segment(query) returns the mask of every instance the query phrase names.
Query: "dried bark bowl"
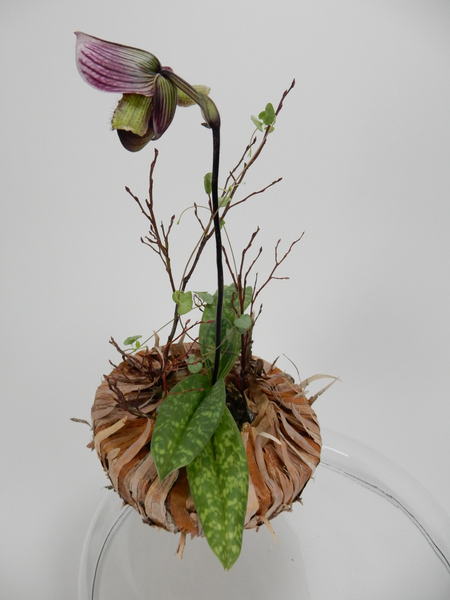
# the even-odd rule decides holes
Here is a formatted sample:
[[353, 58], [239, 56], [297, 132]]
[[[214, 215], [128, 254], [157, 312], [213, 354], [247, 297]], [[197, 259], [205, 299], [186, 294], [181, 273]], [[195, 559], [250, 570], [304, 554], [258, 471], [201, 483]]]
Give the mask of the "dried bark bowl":
[[[175, 471], [161, 482], [158, 477], [151, 453], [151, 440], [155, 418], [164, 393], [189, 374], [186, 364], [188, 355], [199, 352], [195, 346], [188, 344], [142, 351], [133, 356], [124, 356], [125, 360], [106, 376], [97, 391], [92, 409], [92, 417], [94, 438], [90, 446], [95, 449], [112, 486], [124, 501], [138, 511], [146, 523], [176, 533], [181, 531], [183, 541], [187, 533], [192, 537], [203, 534], [190, 492], [185, 468]], [[321, 437], [317, 418], [303, 389], [279, 369], [253, 356], [244, 376], [238, 364], [226, 379], [227, 403], [240, 428], [248, 459], [250, 476], [249, 495], [245, 524], [248, 530], [264, 523], [270, 527], [269, 520], [285, 510], [290, 510], [293, 502], [300, 500], [302, 491], [320, 461]]]

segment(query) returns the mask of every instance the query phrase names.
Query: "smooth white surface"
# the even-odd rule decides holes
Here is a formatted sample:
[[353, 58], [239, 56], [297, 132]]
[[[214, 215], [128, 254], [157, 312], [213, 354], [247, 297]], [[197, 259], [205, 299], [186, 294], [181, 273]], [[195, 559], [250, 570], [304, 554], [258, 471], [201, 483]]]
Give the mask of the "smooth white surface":
[[151, 596], [176, 600], [181, 596], [186, 600], [271, 599], [282, 594], [286, 600], [376, 600], [387, 597], [391, 600], [422, 600], [431, 596], [435, 600], [448, 600], [450, 589], [450, 518], [422, 486], [391, 461], [355, 440], [325, 429], [322, 462], [302, 495], [303, 505], [295, 504], [291, 513], [284, 513], [271, 521], [276, 537], [276, 542], [266, 527], [244, 532], [242, 554], [230, 573], [225, 573], [204, 539], [187, 540], [183, 560], [178, 560], [174, 554], [179, 537], [143, 525], [141, 518], [130, 506], [123, 506], [117, 494], [106, 491], [93, 519], [86, 537], [80, 572], [79, 600], [145, 600]]
[[[223, 120], [222, 175], [236, 163], [252, 132], [250, 114], [257, 114], [269, 100], [275, 104], [294, 76], [298, 84], [285, 103], [274, 135], [244, 189], [252, 192], [282, 175], [284, 181], [263, 196], [257, 196], [226, 222], [238, 250], [258, 224], [261, 228], [259, 243], [265, 245], [259, 276], [270, 272], [275, 241], [281, 236], [285, 247], [305, 229], [305, 237], [281, 270], [292, 279], [271, 284], [263, 298], [264, 310], [256, 331], [255, 352], [269, 360], [284, 353], [297, 364], [302, 378], [322, 371], [342, 378], [315, 406], [322, 423], [380, 450], [419, 480], [450, 513], [448, 372], [449, 368], [449, 278], [450, 6], [442, 1], [244, 2], [126, 2], [89, 0], [47, 1], [5, 0], [0, 7], [1, 205], [1, 394], [0, 449], [2, 453], [0, 598], [8, 599], [75, 600], [78, 566], [86, 530], [107, 482], [95, 457], [84, 448], [90, 439], [88, 427], [70, 422], [70, 416], [88, 418], [94, 391], [115, 355], [108, 343], [111, 334], [120, 342], [128, 335], [149, 333], [170, 318], [169, 288], [156, 256], [138, 242], [147, 225], [124, 190], [125, 184], [144, 199], [152, 148], [135, 155], [124, 152], [108, 125], [118, 97], [94, 91], [79, 78], [74, 63], [74, 29], [150, 50], [187, 80], [210, 85]], [[210, 168], [210, 138], [195, 108], [178, 112], [173, 125], [157, 145], [160, 152], [155, 188], [160, 218], [166, 220], [194, 201], [203, 201], [202, 178]], [[213, 290], [208, 264], [191, 288]], [[176, 233], [183, 240], [189, 235], [190, 222], [187, 218]], [[280, 358], [279, 365], [293, 372], [288, 359]], [[174, 243], [175, 254], [183, 256], [181, 243]]]

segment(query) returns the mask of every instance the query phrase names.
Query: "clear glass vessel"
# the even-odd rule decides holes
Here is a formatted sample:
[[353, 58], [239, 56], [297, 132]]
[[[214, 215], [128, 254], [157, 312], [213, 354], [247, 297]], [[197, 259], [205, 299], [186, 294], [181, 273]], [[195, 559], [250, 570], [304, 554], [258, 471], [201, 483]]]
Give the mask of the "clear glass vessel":
[[391, 600], [448, 600], [450, 596], [450, 518], [431, 495], [415, 480], [387, 458], [350, 438], [329, 430], [323, 430], [322, 462], [303, 493], [303, 507], [296, 502], [291, 513], [282, 513], [271, 522], [276, 535], [276, 541], [266, 527], [245, 532], [242, 554], [230, 572], [225, 572], [203, 538], [188, 539], [182, 561], [175, 556], [179, 537], [144, 525], [136, 512], [130, 507], [122, 507], [122, 502], [115, 492], [107, 491], [93, 518], [85, 542], [79, 573], [79, 600], [212, 600], [250, 600], [254, 598], [260, 600], [377, 600], [384, 598]]

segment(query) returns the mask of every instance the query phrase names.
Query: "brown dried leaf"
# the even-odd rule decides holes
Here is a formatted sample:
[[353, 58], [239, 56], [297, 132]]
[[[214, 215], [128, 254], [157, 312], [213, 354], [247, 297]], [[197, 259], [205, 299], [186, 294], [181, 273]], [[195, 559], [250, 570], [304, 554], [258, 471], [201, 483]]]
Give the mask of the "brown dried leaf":
[[154, 422], [149, 419], [148, 418], [146, 426], [143, 432], [136, 441], [129, 446], [118, 459], [111, 462], [109, 462], [109, 475], [113, 485], [117, 490], [118, 484], [118, 478], [120, 471], [125, 464], [132, 460], [150, 439]]
[[125, 424], [127, 420], [127, 416], [118, 421], [106, 429], [102, 430], [97, 434], [95, 435], [94, 439], [94, 443], [96, 451], [100, 456], [100, 446], [101, 442], [121, 429]]

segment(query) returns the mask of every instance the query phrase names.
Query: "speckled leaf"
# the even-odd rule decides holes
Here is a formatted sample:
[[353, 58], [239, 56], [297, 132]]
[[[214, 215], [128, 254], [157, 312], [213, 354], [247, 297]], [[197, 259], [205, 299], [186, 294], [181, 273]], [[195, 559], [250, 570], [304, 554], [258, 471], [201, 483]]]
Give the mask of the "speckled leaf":
[[[232, 368], [238, 357], [240, 351], [241, 339], [241, 334], [234, 325], [237, 316], [240, 312], [236, 285], [232, 284], [224, 287], [224, 294], [222, 324], [222, 343], [221, 358], [218, 377], [225, 377]], [[215, 323], [217, 306], [217, 291], [212, 298], [213, 302], [207, 304], [204, 310], [199, 333], [199, 340], [201, 352], [207, 368], [212, 369], [214, 364], [216, 341]], [[245, 291], [244, 310], [248, 307], [251, 301], [252, 293], [252, 289], [249, 285]]]
[[214, 299], [212, 295], [207, 292], [195, 292], [196, 295], [205, 303], [213, 303], [214, 301]]
[[210, 379], [203, 375], [192, 375], [176, 384], [162, 404], [157, 417], [152, 438], [151, 452], [161, 481], [170, 473], [179, 468], [188, 464], [202, 451], [214, 432], [221, 418], [224, 408], [226, 395], [224, 382], [221, 378], [211, 389]]
[[[222, 318], [222, 342], [221, 357], [219, 365], [218, 377], [225, 377], [232, 368], [237, 359], [239, 354], [241, 337], [237, 330], [227, 318]], [[211, 323], [202, 323], [200, 330], [199, 341], [202, 355], [207, 368], [212, 369], [214, 362], [216, 341], [215, 320]]]
[[[235, 284], [231, 284], [224, 287], [223, 316], [227, 318], [233, 323], [237, 316], [236, 314], [235, 307], [239, 314], [240, 310], [237, 291]], [[216, 314], [217, 292], [213, 295], [213, 302], [206, 306], [203, 315], [203, 321], [207, 321], [215, 319]], [[251, 303], [252, 291], [252, 286], [247, 286], [245, 290], [244, 307], [244, 312]]]
[[212, 438], [194, 461], [187, 466], [188, 479], [195, 506], [208, 543], [226, 570], [230, 569], [236, 561], [241, 551], [243, 530], [248, 497], [248, 464], [244, 447], [238, 428], [229, 410], [226, 406], [221, 420]]

